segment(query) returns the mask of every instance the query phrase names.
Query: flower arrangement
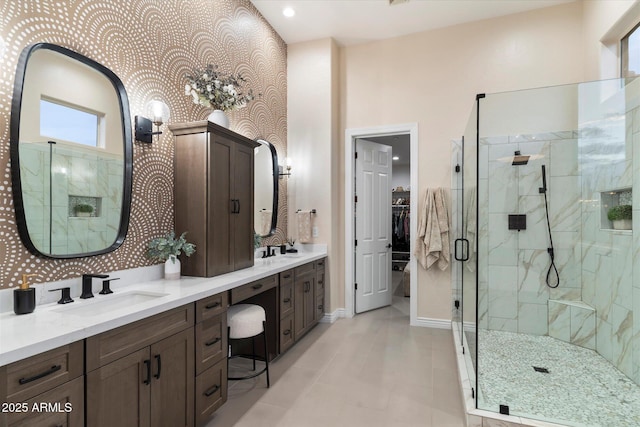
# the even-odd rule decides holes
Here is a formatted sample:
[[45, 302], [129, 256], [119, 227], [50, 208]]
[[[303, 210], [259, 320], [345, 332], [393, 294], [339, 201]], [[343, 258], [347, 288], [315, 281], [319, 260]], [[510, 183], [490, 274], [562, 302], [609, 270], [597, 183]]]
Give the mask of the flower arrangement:
[[195, 245], [187, 242], [185, 237], [186, 232], [182, 233], [177, 239], [173, 230], [164, 236], [153, 239], [148, 243], [148, 248], [146, 254], [147, 257], [153, 260], [161, 261], [165, 261], [169, 259], [173, 259], [183, 253], [187, 256], [192, 255], [195, 251]]
[[219, 71], [217, 65], [208, 64], [205, 68], [195, 70], [192, 75], [186, 75], [187, 83], [185, 86], [185, 95], [191, 96], [194, 103], [208, 108], [212, 108], [216, 110], [228, 111], [246, 106], [247, 103], [255, 99], [253, 92], [250, 88], [246, 93], [242, 93], [242, 87], [246, 80], [239, 72], [237, 75], [223, 73]]

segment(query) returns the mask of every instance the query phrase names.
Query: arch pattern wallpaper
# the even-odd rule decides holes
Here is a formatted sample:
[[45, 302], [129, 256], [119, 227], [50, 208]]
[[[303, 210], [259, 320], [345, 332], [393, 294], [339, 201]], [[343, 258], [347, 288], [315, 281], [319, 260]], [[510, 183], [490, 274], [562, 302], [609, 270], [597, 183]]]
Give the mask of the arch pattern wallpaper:
[[[134, 142], [132, 206], [128, 232], [123, 245], [114, 252], [100, 256], [63, 260], [39, 258], [28, 252], [19, 237], [14, 214], [9, 153], [9, 128], [15, 71], [20, 53], [28, 45], [41, 42], [53, 43], [78, 52], [108, 67], [123, 81], [129, 99], [132, 127], [134, 115], [150, 116], [146, 106], [153, 100], [163, 100], [170, 108], [169, 124], [206, 119], [210, 111], [193, 103], [190, 97], [185, 95], [185, 75], [209, 63], [218, 65], [222, 71], [242, 74], [247, 80], [246, 87], [261, 95], [246, 107], [229, 113], [231, 129], [250, 138], [261, 138], [274, 143], [280, 157], [286, 156], [287, 112], [286, 45], [248, 0], [28, 0], [22, 1], [0, 0], [0, 172], [0, 288], [16, 287], [20, 282], [22, 273], [36, 273], [31, 282], [40, 283], [76, 277], [88, 272], [97, 273], [134, 268], [154, 264], [144, 256], [147, 241], [173, 229], [173, 155], [174, 139], [165, 123], [160, 129], [164, 132], [151, 144]], [[263, 241], [270, 244], [285, 243], [287, 226], [286, 180], [281, 180], [277, 235]]]

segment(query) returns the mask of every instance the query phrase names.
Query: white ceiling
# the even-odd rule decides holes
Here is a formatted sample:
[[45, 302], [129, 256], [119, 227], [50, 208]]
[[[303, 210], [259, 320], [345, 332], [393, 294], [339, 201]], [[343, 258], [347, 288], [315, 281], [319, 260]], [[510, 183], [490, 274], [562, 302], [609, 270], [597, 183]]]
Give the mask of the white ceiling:
[[[577, 0], [414, 0], [390, 6], [388, 0], [250, 0], [287, 44], [332, 37], [342, 46], [390, 38], [428, 30], [501, 16], [572, 2]], [[292, 7], [296, 13], [294, 17], [286, 18], [281, 11], [287, 6]]]

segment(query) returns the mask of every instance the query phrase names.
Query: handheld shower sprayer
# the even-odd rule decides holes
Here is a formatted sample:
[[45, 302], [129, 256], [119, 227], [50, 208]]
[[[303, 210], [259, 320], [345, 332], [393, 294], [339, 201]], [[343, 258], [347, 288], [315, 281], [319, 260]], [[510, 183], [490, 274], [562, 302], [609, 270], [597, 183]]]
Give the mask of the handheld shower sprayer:
[[544, 194], [546, 194], [547, 189], [546, 180], [546, 168], [544, 164], [541, 166], [542, 170], [542, 187], [539, 188], [539, 193]]
[[[547, 196], [546, 171], [544, 163], [541, 167], [542, 171], [542, 187], [539, 187], [539, 193], [544, 195], [546, 218], [550, 246], [546, 249], [550, 257], [550, 265], [546, 275], [546, 283], [548, 287], [553, 288], [557, 288], [560, 282], [559, 273], [555, 264], [555, 260], [553, 243], [551, 229]], [[551, 285], [551, 273], [554, 272], [556, 277], [555, 285]]]

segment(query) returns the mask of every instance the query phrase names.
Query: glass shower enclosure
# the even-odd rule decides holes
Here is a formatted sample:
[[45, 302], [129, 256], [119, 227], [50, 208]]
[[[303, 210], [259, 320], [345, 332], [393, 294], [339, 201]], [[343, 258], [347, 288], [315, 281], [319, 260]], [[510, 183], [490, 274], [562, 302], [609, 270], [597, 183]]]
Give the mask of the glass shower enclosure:
[[460, 317], [456, 319], [477, 409], [573, 426], [640, 426], [640, 212], [640, 198], [633, 191], [640, 186], [640, 82], [636, 80], [610, 80], [476, 96], [462, 144], [462, 188], [458, 202], [457, 278], [461, 296]]

